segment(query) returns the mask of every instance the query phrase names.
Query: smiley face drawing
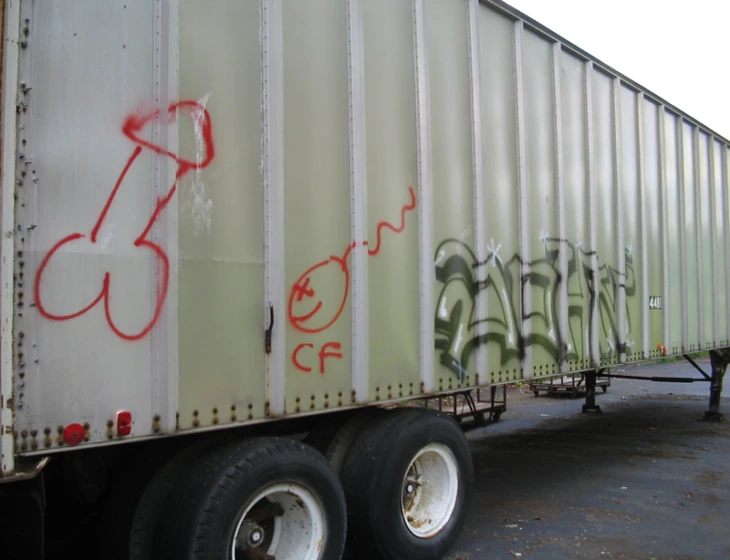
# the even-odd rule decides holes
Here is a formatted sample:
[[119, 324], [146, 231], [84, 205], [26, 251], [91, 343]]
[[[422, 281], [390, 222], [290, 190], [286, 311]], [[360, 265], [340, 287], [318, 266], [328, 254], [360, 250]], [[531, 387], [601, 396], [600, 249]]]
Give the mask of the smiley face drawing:
[[349, 293], [350, 276], [346, 260], [332, 255], [330, 259], [322, 261], [314, 265], [304, 272], [294, 284], [291, 290], [288, 306], [288, 312], [290, 323], [299, 331], [312, 334], [323, 332], [335, 323], [343, 312]]

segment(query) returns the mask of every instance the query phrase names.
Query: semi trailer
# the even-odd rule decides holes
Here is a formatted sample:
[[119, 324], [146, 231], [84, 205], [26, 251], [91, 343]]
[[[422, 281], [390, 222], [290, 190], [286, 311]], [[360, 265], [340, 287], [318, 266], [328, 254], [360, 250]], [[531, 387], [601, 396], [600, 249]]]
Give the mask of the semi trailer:
[[490, 390], [516, 381], [583, 373], [589, 392], [584, 411], [595, 409], [595, 380], [626, 364], [709, 351], [712, 361], [709, 418], [717, 418], [729, 344], [729, 141], [656, 95], [500, 0], [3, 0], [0, 291], [0, 538], [4, 558], [49, 558], [60, 540], [103, 559], [211, 558], [297, 560], [339, 560], [345, 547], [365, 559], [440, 559], [454, 543], [467, 516], [474, 473], [466, 438], [454, 418], [413, 402]]

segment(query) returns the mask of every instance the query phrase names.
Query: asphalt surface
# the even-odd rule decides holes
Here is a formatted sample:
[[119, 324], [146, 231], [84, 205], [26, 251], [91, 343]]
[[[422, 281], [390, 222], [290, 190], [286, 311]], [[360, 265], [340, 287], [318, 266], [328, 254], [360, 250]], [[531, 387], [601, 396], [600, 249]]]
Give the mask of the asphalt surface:
[[[507, 409], [498, 423], [468, 433], [473, 455], [476, 480], [470, 516], [459, 540], [445, 560], [516, 559], [730, 559], [730, 423], [709, 423], [700, 420], [708, 405], [709, 383], [673, 384], [614, 379], [606, 394], [598, 393], [597, 402], [602, 408], [602, 414], [581, 414], [582, 398], [534, 396], [527, 387], [509, 389]], [[701, 376], [686, 361], [625, 370], [632, 375]], [[730, 418], [730, 399], [723, 397], [723, 409]], [[709, 373], [709, 359], [699, 363]]]

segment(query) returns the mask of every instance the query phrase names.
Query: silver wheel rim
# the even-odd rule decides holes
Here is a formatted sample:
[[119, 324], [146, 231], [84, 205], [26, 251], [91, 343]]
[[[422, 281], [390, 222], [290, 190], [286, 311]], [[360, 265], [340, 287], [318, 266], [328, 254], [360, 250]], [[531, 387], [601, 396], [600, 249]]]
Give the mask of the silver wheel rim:
[[295, 483], [283, 483], [270, 486], [261, 491], [248, 501], [238, 519], [230, 547], [231, 560], [251, 560], [255, 559], [280, 560], [318, 560], [324, 546], [325, 534], [325, 515], [319, 500], [307, 488]]
[[434, 443], [422, 448], [413, 459], [406, 473], [403, 482], [401, 505], [403, 517], [410, 532], [417, 537], [426, 539], [434, 536], [443, 530], [453, 515], [457, 503], [459, 491], [459, 472], [456, 459], [450, 449], [444, 445]]

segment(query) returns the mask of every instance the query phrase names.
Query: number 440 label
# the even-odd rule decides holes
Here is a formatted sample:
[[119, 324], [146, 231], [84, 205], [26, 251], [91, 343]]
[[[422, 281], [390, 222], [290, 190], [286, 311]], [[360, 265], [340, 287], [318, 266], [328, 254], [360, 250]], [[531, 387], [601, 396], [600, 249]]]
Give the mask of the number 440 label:
[[652, 309], [662, 309], [662, 296], [650, 296], [649, 299], [649, 308]]

